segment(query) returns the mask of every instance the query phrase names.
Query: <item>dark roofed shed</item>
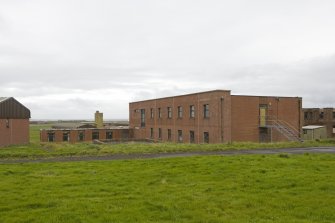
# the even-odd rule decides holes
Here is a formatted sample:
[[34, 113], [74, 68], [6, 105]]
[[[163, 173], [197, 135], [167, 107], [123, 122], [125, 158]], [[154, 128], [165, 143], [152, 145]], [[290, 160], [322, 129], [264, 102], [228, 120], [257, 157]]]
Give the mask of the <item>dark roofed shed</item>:
[[23, 105], [22, 104], [12, 97], [0, 97], [0, 118], [20, 119], [28, 119], [31, 117], [30, 110]]

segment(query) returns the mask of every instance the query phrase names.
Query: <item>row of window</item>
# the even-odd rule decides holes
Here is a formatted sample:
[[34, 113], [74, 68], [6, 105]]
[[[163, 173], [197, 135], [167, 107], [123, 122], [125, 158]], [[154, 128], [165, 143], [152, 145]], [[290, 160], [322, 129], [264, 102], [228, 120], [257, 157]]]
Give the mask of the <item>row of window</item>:
[[[194, 143], [195, 141], [195, 132], [192, 130], [190, 130], [189, 133], [189, 141], [190, 143]], [[178, 130], [177, 133], [177, 141], [180, 142], [184, 142], [183, 136], [183, 132], [182, 130]], [[203, 132], [203, 142], [205, 143], [209, 143], [209, 132]], [[172, 139], [172, 133], [171, 129], [167, 129], [167, 137], [168, 141], [171, 141]], [[163, 133], [161, 128], [158, 128], [158, 139], [162, 139]], [[154, 139], [154, 129], [152, 128], [150, 128], [150, 138]]]
[[[209, 118], [209, 104], [204, 104], [203, 107], [203, 117], [205, 118]], [[195, 107], [194, 105], [190, 105], [189, 108], [189, 118], [195, 118]], [[177, 117], [179, 118], [183, 118], [183, 106], [178, 106], [177, 109]], [[172, 118], [172, 107], [167, 107], [167, 118]], [[157, 109], [158, 113], [158, 118], [162, 118], [162, 108], [159, 108]], [[151, 108], [150, 111], [150, 118], [154, 118], [154, 112], [155, 114], [154, 108]]]
[[[313, 120], [314, 118], [313, 112], [304, 112], [304, 119], [307, 120]], [[319, 119], [324, 119], [324, 112], [320, 112], [319, 115]], [[335, 112], [333, 112], [333, 117], [331, 118], [335, 119]]]
[[[209, 110], [209, 104], [204, 104], [203, 107], [203, 118], [209, 118], [210, 115]], [[145, 127], [145, 109], [141, 109], [140, 111], [141, 115], [140, 117], [141, 121], [141, 127]], [[194, 105], [190, 105], [189, 108], [189, 118], [195, 118], [195, 113], [196, 113]], [[177, 118], [183, 118], [184, 113], [183, 112], [183, 106], [178, 106], [177, 109]], [[173, 117], [172, 107], [168, 106], [170, 107], [167, 107], [167, 117], [168, 119], [172, 119]], [[155, 110], [154, 108], [150, 108], [150, 118], [152, 119], [154, 118]], [[158, 108], [157, 110], [158, 114], [158, 118], [162, 118], [162, 108]]]
[[[55, 133], [53, 132], [48, 132], [47, 134], [48, 142], [54, 142], [55, 140]], [[61, 140], [65, 142], [70, 141], [70, 132], [63, 132], [62, 138], [63, 139]], [[84, 141], [85, 139], [85, 135], [83, 131], [79, 132], [78, 131], [77, 140], [78, 141]], [[99, 139], [100, 139], [100, 135], [99, 132], [92, 132], [92, 140]], [[113, 139], [113, 132], [106, 132], [106, 137], [105, 139], [109, 140]]]

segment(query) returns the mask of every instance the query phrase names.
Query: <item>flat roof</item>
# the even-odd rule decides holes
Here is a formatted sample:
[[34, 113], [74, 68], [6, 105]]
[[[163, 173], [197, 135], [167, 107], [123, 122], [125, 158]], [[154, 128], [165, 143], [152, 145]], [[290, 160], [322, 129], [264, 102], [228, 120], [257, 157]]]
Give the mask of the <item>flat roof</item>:
[[178, 95], [165, 97], [151, 99], [143, 100], [136, 101], [130, 102], [130, 104], [133, 103], [148, 101], [158, 100], [172, 98], [187, 96], [195, 95], [199, 94], [203, 94], [217, 92], [230, 92], [230, 90], [222, 90], [216, 89], [218, 90], [213, 90], [209, 91], [199, 92], [187, 94]]
[[[206, 91], [193, 93], [187, 94], [178, 95], [165, 97], [151, 99], [135, 101], [129, 103], [129, 104], [141, 102], [144, 102], [157, 100], [166, 99], [179, 97], [188, 96], [200, 94], [203, 94], [217, 92], [231, 92], [231, 90], [225, 90], [215, 89], [217, 90]], [[300, 98], [302, 97], [294, 96], [296, 97], [282, 96], [270, 96], [248, 95], [230, 95], [232, 96], [249, 97], [262, 97], [279, 98]]]
[[309, 130], [318, 129], [319, 128], [323, 128], [326, 126], [314, 125], [309, 125], [307, 126], [303, 126], [302, 129]]
[[112, 126], [114, 127], [106, 128], [62, 128], [58, 129], [54, 128], [42, 129], [39, 130], [54, 131], [77, 131], [94, 130], [116, 130], [125, 129], [129, 129], [129, 126]]
[[329, 107], [325, 107], [323, 108], [303, 108], [303, 110], [320, 110], [327, 109], [331, 109], [335, 110], [335, 108]]

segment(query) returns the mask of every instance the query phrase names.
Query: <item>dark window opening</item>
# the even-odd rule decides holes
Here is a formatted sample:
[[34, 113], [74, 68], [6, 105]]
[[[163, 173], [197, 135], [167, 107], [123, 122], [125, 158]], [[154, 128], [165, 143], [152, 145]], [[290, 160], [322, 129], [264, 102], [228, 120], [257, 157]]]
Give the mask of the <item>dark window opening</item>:
[[162, 137], [162, 129], [160, 127], [158, 130], [158, 138], [161, 139]]
[[170, 141], [172, 137], [171, 133], [171, 129], [168, 129], [168, 140]]
[[84, 141], [84, 132], [79, 132], [78, 135], [78, 141]]
[[51, 132], [53, 133], [47, 133], [48, 141], [49, 142], [54, 142], [55, 140], [55, 133]]
[[305, 129], [303, 129], [303, 134], [307, 134], [307, 130]]
[[195, 141], [195, 136], [194, 131], [190, 131], [190, 143], [194, 143]]
[[99, 138], [99, 132], [92, 132], [92, 139], [94, 140], [98, 140]]
[[309, 118], [307, 119], [313, 120], [314, 118], [313, 112], [310, 112], [309, 114]]
[[106, 131], [106, 139], [109, 140], [113, 139], [113, 132], [112, 131], [108, 131], [107, 133]]
[[141, 127], [145, 127], [145, 109], [141, 109]]
[[204, 143], [209, 143], [209, 132], [204, 132]]
[[270, 137], [271, 134], [269, 134], [268, 128], [263, 128], [263, 127], [259, 129], [259, 139], [261, 143], [268, 142], [271, 140]]
[[182, 130], [178, 130], [178, 142], [182, 142], [183, 141]]
[[307, 120], [308, 120], [308, 112], [304, 112], [304, 119]]
[[335, 112], [333, 112], [333, 119], [335, 119]]
[[150, 138], [154, 138], [154, 132], [153, 128], [150, 128]]
[[70, 137], [69, 136], [69, 132], [63, 132], [63, 141], [69, 141]]
[[324, 118], [324, 112], [322, 112], [319, 114], [319, 118], [322, 119]]

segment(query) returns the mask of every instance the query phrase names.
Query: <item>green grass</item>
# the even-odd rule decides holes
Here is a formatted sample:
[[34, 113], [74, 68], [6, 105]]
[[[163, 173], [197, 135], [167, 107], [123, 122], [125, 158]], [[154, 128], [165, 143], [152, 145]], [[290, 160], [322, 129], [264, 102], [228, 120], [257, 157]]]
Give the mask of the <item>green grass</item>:
[[89, 143], [79, 143], [75, 144], [63, 143], [40, 143], [39, 138], [39, 129], [50, 127], [43, 125], [32, 125], [30, 130], [31, 142], [29, 145], [17, 146], [11, 146], [3, 148], [0, 148], [0, 159], [35, 158], [42, 158], [62, 156], [100, 156], [116, 154], [153, 153], [181, 152], [194, 151], [212, 151], [235, 150], [266, 148], [312, 147], [327, 146], [335, 146], [335, 140], [310, 141], [302, 143], [298, 142], [268, 143], [254, 143], [250, 142], [222, 144], [191, 144], [161, 143], [137, 143], [115, 144], [110, 144], [100, 145]]
[[210, 156], [181, 158], [140, 160], [50, 163], [0, 164], [0, 222], [6, 223], [41, 222], [86, 222], [247, 222], [295, 222], [299, 223], [316, 222], [335, 222], [335, 156], [328, 154], [316, 154], [293, 155], [281, 154], [277, 155]]

